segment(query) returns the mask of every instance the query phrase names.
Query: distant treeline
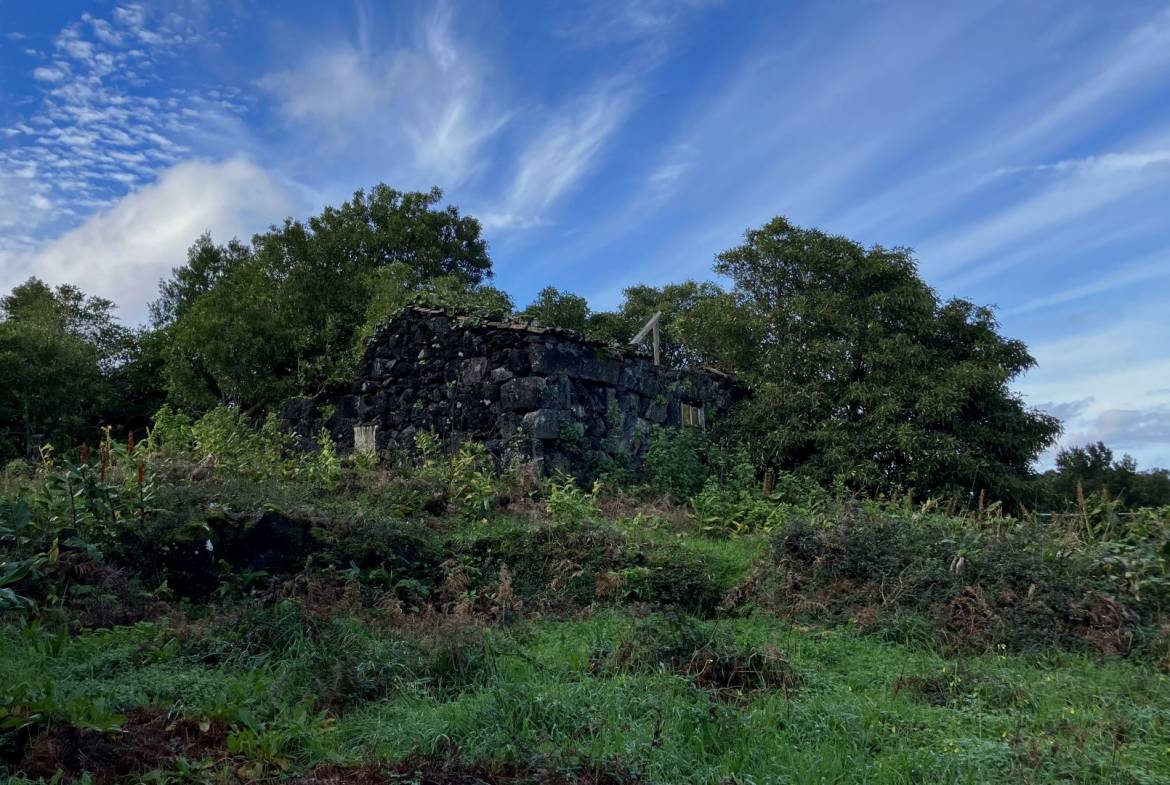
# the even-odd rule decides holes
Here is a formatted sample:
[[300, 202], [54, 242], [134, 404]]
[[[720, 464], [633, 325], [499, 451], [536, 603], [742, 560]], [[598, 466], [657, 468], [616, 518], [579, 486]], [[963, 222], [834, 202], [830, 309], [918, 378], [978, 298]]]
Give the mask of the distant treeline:
[[910, 250], [862, 246], [846, 238], [794, 226], [781, 216], [745, 234], [740, 245], [716, 256], [714, 270], [731, 285], [693, 281], [625, 289], [623, 302], [613, 311], [593, 311], [582, 297], [550, 287], [519, 311], [507, 293], [491, 285], [492, 264], [479, 221], [442, 202], [442, 192], [404, 193], [381, 184], [303, 221], [289, 219], [246, 241], [197, 237], [183, 263], [161, 282], [148, 328], [130, 329], [117, 322], [111, 302], [31, 278], [0, 301], [0, 458], [32, 458], [49, 443], [58, 451], [94, 441], [100, 425], [141, 431], [162, 403], [197, 414], [224, 402], [256, 415], [292, 395], [317, 395], [348, 384], [365, 341], [377, 325], [413, 301], [465, 312], [518, 315], [606, 340], [627, 342], [654, 313], [661, 310], [662, 362], [676, 366], [711, 364], [737, 375], [753, 393], [712, 435], [741, 451], [761, 470], [795, 471], [824, 485], [836, 483], [867, 493], [984, 497], [1054, 508], [1097, 494], [1132, 505], [1170, 503], [1170, 483], [1164, 470], [1139, 472], [1129, 457], [1115, 463], [1103, 444], [1062, 452], [1057, 469], [1038, 477], [1030, 466], [1061, 432], [1058, 419], [1025, 406], [1009, 385], [1035, 362], [1022, 342], [1001, 336], [992, 310], [961, 299], [942, 300], [919, 276]]

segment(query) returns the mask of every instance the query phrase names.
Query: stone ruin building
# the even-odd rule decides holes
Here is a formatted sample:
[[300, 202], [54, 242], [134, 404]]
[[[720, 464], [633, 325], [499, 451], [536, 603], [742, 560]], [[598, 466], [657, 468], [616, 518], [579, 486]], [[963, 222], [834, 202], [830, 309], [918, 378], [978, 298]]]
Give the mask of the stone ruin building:
[[481, 441], [497, 457], [511, 452], [539, 463], [544, 472], [563, 471], [586, 479], [614, 461], [636, 466], [654, 425], [704, 427], [710, 417], [727, 409], [743, 393], [730, 377], [711, 368], [682, 370], [660, 367], [641, 350], [594, 341], [570, 330], [541, 327], [526, 321], [459, 316], [414, 305], [379, 329], [369, 342], [350, 392], [333, 400], [291, 398], [281, 406], [282, 421], [307, 447], [324, 426], [342, 451], [411, 447], [417, 431], [431, 431], [448, 442]]

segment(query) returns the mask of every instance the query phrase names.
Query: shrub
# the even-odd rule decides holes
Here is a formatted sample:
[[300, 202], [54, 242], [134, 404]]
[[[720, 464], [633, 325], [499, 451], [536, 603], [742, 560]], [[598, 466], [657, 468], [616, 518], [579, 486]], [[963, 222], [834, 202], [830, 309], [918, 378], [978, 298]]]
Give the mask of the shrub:
[[830, 526], [815, 526], [808, 520], [791, 520], [773, 534], [770, 556], [746, 584], [750, 598], [784, 615], [832, 620], [850, 620], [864, 628], [888, 632], [897, 638], [921, 633], [923, 621], [934, 638], [959, 647], [991, 648], [1002, 644], [1016, 650], [1038, 650], [1055, 642], [1067, 647], [1126, 654], [1140, 635], [1140, 618], [1155, 619], [1166, 596], [1139, 596], [1102, 573], [1099, 553], [1091, 550], [1069, 551], [1064, 533], [1039, 523], [1005, 520], [990, 527], [943, 516], [901, 515], [891, 508], [844, 504]]
[[666, 670], [687, 677], [697, 686], [723, 698], [737, 698], [769, 690], [787, 691], [800, 683], [797, 673], [782, 654], [772, 647], [759, 650], [736, 641], [727, 630], [713, 623], [700, 621], [682, 614], [654, 614], [633, 621], [620, 631], [614, 643], [594, 650], [590, 656], [591, 668], [595, 673]]
[[[210, 465], [220, 472], [266, 478], [277, 477], [284, 466], [284, 457], [291, 449], [291, 437], [282, 431], [277, 414], [270, 412], [258, 430], [237, 407], [220, 405], [209, 411], [190, 426], [192, 459]], [[182, 433], [182, 426], [167, 425], [168, 429], [175, 427]], [[165, 434], [161, 437], [164, 447], [167, 443]]]
[[546, 505], [546, 512], [553, 523], [559, 525], [579, 525], [597, 520], [601, 517], [598, 499], [600, 492], [600, 484], [595, 482], [590, 492], [586, 492], [578, 487], [575, 479], [570, 476], [562, 475], [549, 483]]
[[483, 517], [490, 513], [494, 506], [497, 494], [497, 482], [492, 459], [482, 442], [464, 442], [450, 458], [449, 469], [449, 495], [458, 505], [464, 515], [470, 517]]
[[701, 490], [709, 474], [707, 459], [708, 442], [706, 432], [698, 428], [664, 428], [657, 425], [651, 432], [650, 440], [641, 465], [641, 479], [654, 493], [665, 493], [680, 501], [689, 499]]
[[377, 520], [345, 521], [319, 532], [325, 540], [324, 548], [317, 558], [327, 564], [350, 571], [362, 581], [394, 592], [398, 599], [413, 607], [432, 593], [442, 559], [438, 542], [429, 529], [397, 521]]
[[148, 431], [146, 447], [151, 454], [164, 457], [175, 457], [181, 455], [189, 455], [194, 451], [195, 437], [192, 420], [185, 414], [175, 410], [167, 403], [155, 413], [152, 426]]
[[649, 603], [662, 608], [674, 608], [700, 616], [708, 616], [716, 611], [726, 591], [713, 576], [709, 567], [702, 559], [679, 549], [664, 549], [651, 552], [641, 559], [642, 564], [622, 570], [624, 597], [629, 600]]
[[322, 429], [315, 440], [318, 447], [316, 453], [300, 455], [294, 463], [295, 473], [316, 489], [327, 492], [334, 491], [338, 488], [342, 475], [342, 467], [332, 438], [328, 430]]

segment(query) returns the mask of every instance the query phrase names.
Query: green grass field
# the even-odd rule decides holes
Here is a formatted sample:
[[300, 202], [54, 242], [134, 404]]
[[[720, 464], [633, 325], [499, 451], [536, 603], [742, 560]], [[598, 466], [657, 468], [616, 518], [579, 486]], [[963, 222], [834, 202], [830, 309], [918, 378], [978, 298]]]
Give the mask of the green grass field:
[[489, 515], [426, 511], [434, 483], [454, 483], [425, 469], [404, 479], [352, 478], [338, 493], [266, 480], [217, 479], [159, 484], [155, 512], [104, 530], [93, 523], [84, 546], [61, 524], [69, 506], [25, 480], [9, 487], [3, 513], [11, 554], [37, 552], [34, 571], [7, 583], [37, 606], [10, 606], [0, 626], [0, 767], [9, 782], [164, 783], [712, 783], [1170, 783], [1170, 697], [1164, 617], [1165, 526], [1156, 518], [1126, 543], [1071, 542], [1069, 533], [1008, 519], [980, 522], [848, 501], [809, 511], [758, 498], [775, 529], [733, 536], [701, 525], [683, 508], [546, 488]]
[[[583, 766], [612, 766], [626, 776], [667, 783], [1170, 782], [1170, 679], [1143, 663], [1056, 650], [1036, 656], [999, 652], [946, 656], [929, 646], [892, 643], [847, 627], [796, 626], [762, 613], [702, 621], [668, 610], [610, 607], [563, 619], [519, 618], [507, 624], [458, 610], [396, 627], [337, 609], [316, 616], [298, 602], [245, 599], [196, 619], [163, 621], [64, 636], [9, 625], [0, 638], [0, 683], [46, 690], [77, 726], [111, 727], [135, 707], [229, 726], [222, 753], [158, 761], [160, 769], [149, 777], [158, 782], [274, 780], [327, 763], [354, 764], [415, 758], [520, 764], [533, 770], [576, 771]], [[701, 683], [687, 657], [659, 657], [653, 631], [678, 629], [744, 661], [748, 675], [729, 686]], [[722, 581], [732, 581], [760, 545], [759, 541], [683, 539], [686, 549], [707, 559]], [[751, 653], [770, 652], [791, 670], [793, 684], [753, 683]], [[636, 656], [612, 657], [620, 646], [632, 647]]]

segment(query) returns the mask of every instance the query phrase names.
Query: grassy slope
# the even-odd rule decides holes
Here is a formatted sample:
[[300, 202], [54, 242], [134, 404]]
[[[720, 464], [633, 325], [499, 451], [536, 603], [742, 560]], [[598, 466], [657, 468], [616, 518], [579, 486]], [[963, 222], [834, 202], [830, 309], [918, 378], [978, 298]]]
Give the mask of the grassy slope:
[[[400, 757], [411, 753], [493, 760], [542, 756], [557, 764], [579, 758], [614, 759], [658, 782], [769, 782], [1170, 782], [1170, 685], [1166, 677], [1139, 663], [1055, 652], [1042, 658], [991, 654], [948, 658], [926, 648], [892, 644], [845, 629], [798, 628], [762, 615], [714, 622], [753, 650], [773, 646], [785, 653], [802, 682], [796, 690], [719, 700], [666, 668], [597, 673], [590, 656], [622, 636], [633, 620], [626, 610], [607, 610], [580, 620], [535, 620], [475, 633], [460, 653], [470, 659], [436, 677], [436, 668], [410, 665], [409, 634], [342, 619], [324, 636], [293, 635], [280, 646], [217, 659], [189, 647], [190, 634], [164, 626], [144, 624], [55, 642], [8, 627], [0, 635], [0, 683], [50, 681], [59, 697], [77, 694], [116, 710], [150, 704], [183, 714], [224, 716], [242, 729], [234, 743], [244, 756], [299, 768], [317, 762]], [[675, 542], [705, 559], [723, 584], [732, 585], [763, 547], [760, 539], [708, 540], [663, 528], [644, 535], [651, 542]], [[307, 679], [339, 658], [348, 658], [346, 677], [375, 685], [364, 699], [325, 714], [294, 702]], [[438, 629], [431, 636], [454, 636], [458, 630]]]

